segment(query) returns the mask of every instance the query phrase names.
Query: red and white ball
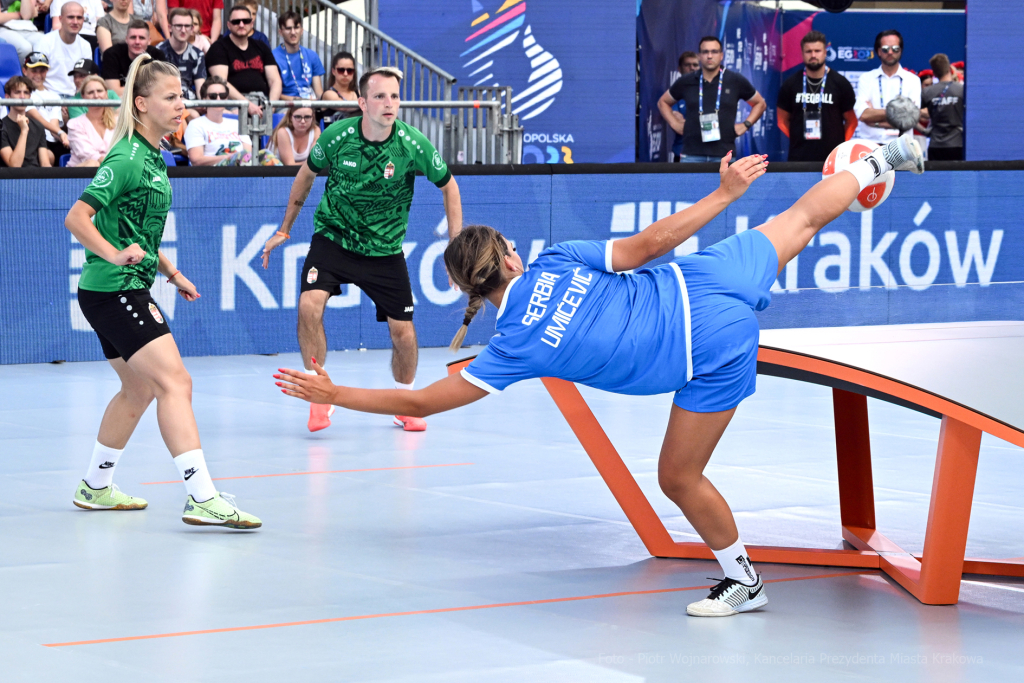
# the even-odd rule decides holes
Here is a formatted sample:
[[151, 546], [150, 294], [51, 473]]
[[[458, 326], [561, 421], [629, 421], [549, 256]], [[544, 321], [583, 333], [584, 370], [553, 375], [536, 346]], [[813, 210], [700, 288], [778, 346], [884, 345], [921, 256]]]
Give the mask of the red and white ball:
[[[826, 160], [823, 168], [822, 177], [827, 178], [838, 172], [845, 170], [850, 164], [867, 156], [881, 145], [867, 140], [852, 139], [837, 146], [830, 154]], [[847, 209], [853, 212], [863, 212], [877, 207], [889, 196], [894, 185], [895, 173], [891, 170], [878, 178], [876, 182], [864, 188]]]

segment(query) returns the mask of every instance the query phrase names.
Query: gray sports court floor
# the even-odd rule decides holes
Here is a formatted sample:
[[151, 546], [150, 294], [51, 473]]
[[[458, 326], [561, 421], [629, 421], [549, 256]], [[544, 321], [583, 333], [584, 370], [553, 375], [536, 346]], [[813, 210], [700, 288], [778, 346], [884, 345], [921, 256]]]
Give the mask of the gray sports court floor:
[[[106, 363], [0, 366], [0, 595], [0, 681], [126, 680], [153, 681], [811, 681], [854, 680], [957, 681], [1020, 680], [1024, 675], [1019, 656], [1024, 617], [1024, 581], [965, 577], [958, 606], [927, 607], [877, 572], [762, 564], [770, 602], [761, 612], [705, 621], [685, 616], [685, 604], [702, 597], [720, 571], [713, 562], [651, 559], [538, 381], [528, 382], [453, 413], [432, 417], [426, 434], [406, 434], [383, 417], [337, 411], [329, 429], [311, 436], [306, 430], [307, 405], [279, 394], [270, 377], [274, 368], [298, 364], [297, 355], [185, 359], [194, 379], [194, 403], [211, 471], [244, 508], [264, 518], [262, 530], [243, 533], [186, 526], [179, 520], [185, 494], [158, 434], [153, 409], [145, 416], [114, 478], [122, 489], [150, 500], [148, 511], [91, 513], [71, 506], [72, 491], [84, 472], [103, 407], [118, 385]], [[760, 378], [758, 393], [742, 405], [707, 471], [736, 510], [742, 536], [747, 543], [832, 547], [841, 542], [830, 390], [775, 378]], [[939, 421], [895, 406], [870, 401], [878, 525], [906, 550], [921, 551]], [[1024, 462], [1021, 449], [984, 437], [967, 554], [1002, 558], [1024, 556]], [[680, 540], [695, 539], [692, 529], [657, 488], [656, 461], [671, 397], [622, 397], [583, 391], [659, 513]], [[388, 351], [331, 353], [326, 367], [338, 383], [389, 387]], [[420, 383], [443, 377], [449, 352], [432, 348], [421, 353]]]

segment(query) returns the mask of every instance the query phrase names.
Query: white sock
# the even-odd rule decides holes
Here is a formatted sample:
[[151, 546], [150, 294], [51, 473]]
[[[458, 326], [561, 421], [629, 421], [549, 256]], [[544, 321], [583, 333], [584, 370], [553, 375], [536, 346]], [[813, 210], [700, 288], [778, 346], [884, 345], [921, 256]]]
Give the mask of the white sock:
[[174, 460], [188, 492], [196, 502], [201, 503], [209, 500], [218, 494], [209, 474], [202, 449], [196, 449], [178, 455]]
[[878, 177], [889, 171], [893, 170], [892, 166], [886, 161], [879, 148], [869, 156], [859, 160], [849, 165], [846, 170], [852, 174], [857, 180], [861, 190], [874, 183]]
[[396, 380], [394, 384], [396, 389], [407, 390], [414, 390], [415, 380], [409, 384], [405, 384], [401, 383]]
[[317, 375], [317, 373], [314, 369], [310, 369], [308, 370], [304, 370], [305, 373], [309, 375]]
[[756, 573], [740, 538], [735, 542], [723, 550], [711, 550], [723, 569], [725, 577], [733, 579], [747, 585], [752, 585], [756, 583]]
[[97, 441], [94, 446], [92, 457], [87, 473], [84, 478], [89, 487], [96, 490], [105, 488], [111, 485], [116, 464], [123, 453], [125, 449], [115, 449], [104, 446]]

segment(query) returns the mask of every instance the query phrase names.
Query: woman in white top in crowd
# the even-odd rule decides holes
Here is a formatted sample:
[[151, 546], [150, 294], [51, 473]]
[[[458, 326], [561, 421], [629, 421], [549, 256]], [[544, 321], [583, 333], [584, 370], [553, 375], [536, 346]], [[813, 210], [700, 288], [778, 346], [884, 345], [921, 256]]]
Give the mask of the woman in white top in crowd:
[[189, 43], [194, 45], [196, 48], [201, 50], [204, 54], [209, 50], [212, 45], [209, 38], [202, 33], [202, 16], [198, 9], [189, 9], [192, 19], [192, 33], [189, 38]]
[[[71, 167], [98, 167], [103, 161], [110, 147], [116, 121], [115, 108], [109, 107], [88, 107], [85, 116], [79, 116], [68, 121], [68, 134], [70, 142], [71, 158], [67, 165]], [[82, 83], [79, 89], [78, 96], [83, 99], [109, 99], [105, 81], [99, 75], [89, 75]]]
[[275, 129], [272, 138], [272, 148], [279, 159], [286, 165], [300, 165], [305, 162], [313, 145], [320, 135], [319, 127], [315, 125], [313, 110], [308, 107], [299, 107], [287, 111], [281, 121]]
[[[251, 142], [241, 137], [238, 132], [238, 118], [224, 119], [225, 108], [221, 107], [208, 107], [205, 115], [191, 121], [186, 128], [184, 139], [190, 161], [193, 166], [212, 166], [241, 151], [251, 152]], [[227, 85], [223, 79], [212, 75], [204, 83], [200, 90], [200, 100], [229, 99]]]

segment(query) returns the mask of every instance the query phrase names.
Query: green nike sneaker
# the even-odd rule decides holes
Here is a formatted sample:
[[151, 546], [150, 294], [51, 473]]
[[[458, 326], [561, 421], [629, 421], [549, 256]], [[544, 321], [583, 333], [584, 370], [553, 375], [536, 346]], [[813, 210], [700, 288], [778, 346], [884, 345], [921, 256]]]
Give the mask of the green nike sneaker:
[[93, 489], [83, 480], [77, 488], [74, 497], [73, 502], [77, 507], [90, 510], [138, 510], [146, 508], [149, 504], [144, 499], [133, 497], [121, 492], [115, 483], [103, 489]]
[[196, 502], [189, 494], [183, 512], [182, 521], [191, 525], [201, 525], [224, 526], [236, 529], [255, 529], [262, 526], [261, 519], [241, 511], [235, 506], [235, 499], [231, 494], [219, 493], [211, 499], [202, 503]]

